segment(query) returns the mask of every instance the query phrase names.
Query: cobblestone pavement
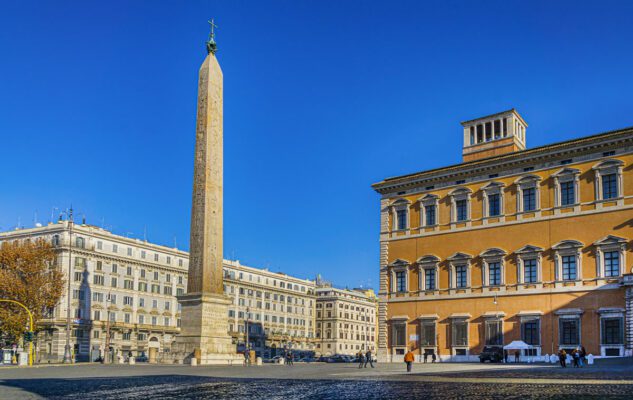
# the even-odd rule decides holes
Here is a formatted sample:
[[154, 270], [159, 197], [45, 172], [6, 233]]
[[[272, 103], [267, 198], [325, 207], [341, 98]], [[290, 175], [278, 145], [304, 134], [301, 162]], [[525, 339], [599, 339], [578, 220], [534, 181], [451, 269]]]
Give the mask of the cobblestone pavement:
[[32, 368], [0, 368], [0, 399], [214, 399], [354, 399], [359, 398], [382, 399], [437, 398], [457, 399], [466, 397], [498, 399], [533, 398], [545, 399], [558, 398], [633, 398], [633, 360], [617, 360], [581, 369], [563, 368], [547, 365], [415, 364], [413, 373], [407, 374], [401, 364], [383, 364], [374, 369], [360, 369], [350, 364], [317, 364], [288, 366], [268, 365], [257, 367], [200, 367], [153, 365], [101, 365], [89, 364], [65, 366], [44, 366]]

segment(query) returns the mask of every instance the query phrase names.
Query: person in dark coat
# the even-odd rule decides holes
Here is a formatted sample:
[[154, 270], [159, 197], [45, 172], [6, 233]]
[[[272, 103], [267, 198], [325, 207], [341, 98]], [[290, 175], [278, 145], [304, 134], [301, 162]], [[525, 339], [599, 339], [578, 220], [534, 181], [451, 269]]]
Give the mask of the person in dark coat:
[[566, 368], [566, 360], [567, 354], [564, 349], [560, 349], [558, 353], [559, 361], [561, 367]]
[[372, 369], [373, 368], [374, 368], [372, 355], [371, 350], [368, 350], [365, 355], [365, 360], [364, 367], [367, 368], [367, 363], [369, 363]]

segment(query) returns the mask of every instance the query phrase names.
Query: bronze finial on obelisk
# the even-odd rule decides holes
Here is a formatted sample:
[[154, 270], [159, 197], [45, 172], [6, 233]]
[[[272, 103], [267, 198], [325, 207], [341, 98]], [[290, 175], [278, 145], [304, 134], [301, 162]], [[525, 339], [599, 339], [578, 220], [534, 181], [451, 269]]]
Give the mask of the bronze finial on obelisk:
[[216, 47], [214, 36], [215, 25], [211, 19], [211, 33], [207, 44], [207, 55], [199, 70], [196, 136], [190, 234], [190, 252], [187, 283], [187, 293], [178, 297], [181, 306], [181, 331], [173, 344], [171, 353], [174, 361], [195, 364], [228, 364], [237, 359], [236, 349], [228, 332], [228, 307], [230, 301], [223, 291], [223, 74], [215, 55]]

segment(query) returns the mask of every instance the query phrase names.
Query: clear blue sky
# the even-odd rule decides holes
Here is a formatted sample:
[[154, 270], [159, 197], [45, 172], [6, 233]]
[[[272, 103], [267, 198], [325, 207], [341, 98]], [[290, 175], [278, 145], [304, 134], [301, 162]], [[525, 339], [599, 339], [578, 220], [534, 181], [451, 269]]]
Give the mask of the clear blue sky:
[[633, 2], [526, 1], [286, 1], [209, 1], [5, 2], [0, 18], [0, 226], [4, 231], [17, 225], [32, 226], [35, 212], [46, 223], [53, 207], [66, 208], [70, 203], [94, 225], [104, 224], [116, 233], [142, 237], [145, 226], [149, 241], [188, 248], [195, 125], [197, 71], [204, 58], [210, 16], [218, 21], [218, 56], [224, 72], [225, 104], [225, 257], [307, 278], [318, 273], [340, 285], [378, 284], [379, 198], [369, 185], [386, 177], [457, 163], [461, 158], [461, 121], [515, 107], [529, 123], [527, 139], [529, 147], [633, 125]]

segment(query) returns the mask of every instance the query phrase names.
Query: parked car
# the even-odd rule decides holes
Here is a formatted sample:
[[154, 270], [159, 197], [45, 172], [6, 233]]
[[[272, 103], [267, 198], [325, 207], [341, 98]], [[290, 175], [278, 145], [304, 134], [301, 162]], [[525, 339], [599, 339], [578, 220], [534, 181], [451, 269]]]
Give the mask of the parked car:
[[352, 356], [344, 355], [338, 355], [338, 354], [327, 358], [326, 362], [329, 363], [348, 363], [352, 362], [353, 358]]
[[141, 356], [137, 356], [135, 359], [136, 362], [148, 362], [148, 357], [144, 355], [139, 355]]
[[480, 362], [483, 363], [486, 361], [495, 362], [501, 362], [503, 359], [503, 348], [496, 346], [485, 346], [482, 351], [479, 355]]

